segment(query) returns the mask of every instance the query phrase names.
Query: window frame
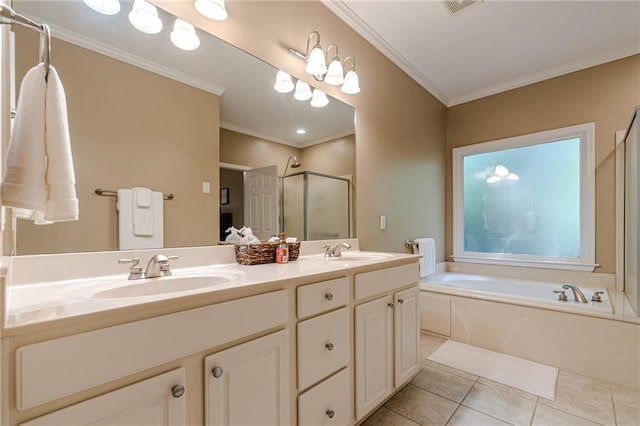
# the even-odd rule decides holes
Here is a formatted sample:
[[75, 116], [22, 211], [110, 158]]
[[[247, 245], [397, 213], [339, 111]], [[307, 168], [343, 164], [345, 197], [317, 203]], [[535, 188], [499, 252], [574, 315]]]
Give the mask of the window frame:
[[[460, 262], [529, 267], [586, 271], [592, 271], [598, 266], [595, 262], [595, 122], [576, 125], [460, 147], [452, 149], [453, 174], [453, 259]], [[464, 251], [464, 223], [463, 202], [464, 190], [463, 161], [466, 156], [565, 140], [572, 138], [580, 138], [580, 257], [559, 257], [502, 253], [489, 253]]]

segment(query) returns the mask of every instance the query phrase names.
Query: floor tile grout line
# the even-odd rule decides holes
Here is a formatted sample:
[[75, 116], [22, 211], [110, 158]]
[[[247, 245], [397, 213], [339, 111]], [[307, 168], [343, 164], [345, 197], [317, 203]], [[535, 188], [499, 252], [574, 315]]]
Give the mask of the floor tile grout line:
[[515, 424], [508, 421], [495, 416], [495, 415], [487, 413], [476, 408], [469, 406], [466, 405], [462, 403], [460, 405], [466, 408], [492, 418], [504, 423], [514, 426]]
[[613, 414], [614, 424], [617, 425], [618, 425], [617, 415], [616, 414], [616, 410], [615, 401], [613, 397], [613, 390], [611, 386], [611, 384], [608, 385], [611, 403], [611, 406]]
[[404, 414], [397, 411], [392, 408], [386, 406], [386, 402], [384, 405], [379, 408], [385, 408], [390, 411], [398, 415], [407, 419], [412, 422], [417, 424], [421, 426], [426, 426], [421, 423], [411, 418]]
[[534, 407], [529, 424], [531, 426], [535, 417], [537, 411], [539, 399], [539, 397], [536, 397], [536, 399]]
[[445, 424], [445, 426], [448, 425], [451, 420], [455, 415], [457, 413], [461, 406], [461, 403], [459, 403], [455, 410], [453, 412], [446, 421]]

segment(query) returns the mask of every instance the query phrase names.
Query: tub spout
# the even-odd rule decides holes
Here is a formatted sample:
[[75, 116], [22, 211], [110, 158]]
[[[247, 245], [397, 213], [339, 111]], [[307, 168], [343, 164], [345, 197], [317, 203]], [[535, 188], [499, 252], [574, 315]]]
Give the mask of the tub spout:
[[564, 289], [571, 289], [573, 293], [574, 297], [574, 300], [581, 303], [588, 303], [587, 299], [582, 292], [576, 285], [570, 284], [565, 284], [561, 287]]

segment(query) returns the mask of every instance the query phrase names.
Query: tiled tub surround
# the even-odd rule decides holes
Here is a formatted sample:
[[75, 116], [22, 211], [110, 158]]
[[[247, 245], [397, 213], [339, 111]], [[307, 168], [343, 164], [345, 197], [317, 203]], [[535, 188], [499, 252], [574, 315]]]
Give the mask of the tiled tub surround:
[[[502, 293], [487, 288], [486, 268], [480, 269], [484, 274], [471, 277], [464, 275], [474, 271], [474, 266], [452, 263], [448, 269], [456, 268], [458, 272], [449, 272], [451, 278], [462, 278], [471, 290], [451, 285], [440, 275], [436, 281], [422, 280], [420, 297], [421, 329], [449, 337], [454, 340], [553, 366], [566, 371], [583, 375], [629, 388], [640, 389], [640, 321], [625, 314], [622, 305], [622, 295], [616, 292], [612, 279], [605, 274], [594, 274], [584, 279], [582, 275], [565, 276], [560, 273], [552, 283], [540, 285], [543, 295], [550, 292], [549, 300]], [[583, 304], [574, 302], [572, 292], [567, 289], [568, 303], [555, 300], [552, 290], [567, 282], [577, 284], [589, 298], [594, 290], [605, 290], [602, 306], [593, 302]], [[503, 275], [497, 279], [498, 286], [517, 288], [519, 282], [527, 282], [522, 276], [538, 279], [545, 273], [517, 270], [511, 286]], [[480, 284], [474, 288], [474, 279]], [[546, 276], [549, 282], [554, 278]]]
[[640, 392], [618, 386], [614, 384], [561, 370], [559, 376], [555, 402], [507, 386], [426, 360], [447, 339], [428, 334], [421, 334], [422, 356], [422, 371], [412, 382], [365, 421], [364, 426], [473, 425], [483, 426], [496, 425], [556, 425], [587, 426], [604, 425], [635, 426], [640, 424]]
[[[126, 252], [127, 257], [140, 257], [142, 266], [155, 254], [181, 256], [171, 261], [174, 280], [210, 275], [226, 278], [211, 286], [169, 293], [109, 298], [111, 290], [127, 286], [145, 285], [145, 281], [127, 281], [129, 266], [117, 264], [123, 253], [113, 252], [7, 258], [5, 266], [5, 325], [2, 331], [2, 405], [0, 425], [68, 424], [103, 411], [109, 415], [107, 422], [139, 423], [138, 413], [168, 414], [189, 424], [250, 423], [258, 417], [271, 423], [300, 424], [311, 418], [315, 424], [330, 414], [324, 405], [331, 404], [333, 424], [351, 425], [392, 396], [418, 373], [418, 257], [414, 255], [359, 252], [357, 240], [348, 240], [353, 247], [340, 259], [324, 259], [321, 242], [303, 243], [299, 259], [286, 265], [237, 265], [231, 246], [134, 251]], [[378, 370], [379, 365], [358, 359], [364, 347], [354, 339], [359, 335], [389, 354], [382, 366], [390, 379], [369, 408], [357, 412], [353, 402], [364, 392], [356, 377]], [[383, 315], [390, 329], [389, 339], [379, 339], [379, 333], [364, 336], [355, 326], [366, 319], [356, 311], [361, 306], [374, 306], [384, 299]], [[237, 398], [229, 403], [233, 389], [243, 395], [266, 390], [269, 397]], [[216, 407], [235, 407], [229, 421]], [[170, 379], [185, 385], [186, 393], [177, 392]], [[248, 378], [245, 368], [259, 368]], [[155, 398], [152, 406], [145, 398], [143, 394]]]

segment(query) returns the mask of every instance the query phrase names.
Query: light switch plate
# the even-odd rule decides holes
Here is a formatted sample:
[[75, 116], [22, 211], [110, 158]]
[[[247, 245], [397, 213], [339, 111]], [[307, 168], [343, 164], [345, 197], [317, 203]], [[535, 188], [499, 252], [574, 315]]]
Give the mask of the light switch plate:
[[386, 216], [382, 215], [379, 218], [379, 226], [380, 230], [385, 230], [386, 228]]
[[202, 183], [202, 192], [206, 194], [209, 194], [210, 192], [210, 182], [205, 182], [207, 181], [203, 182]]

